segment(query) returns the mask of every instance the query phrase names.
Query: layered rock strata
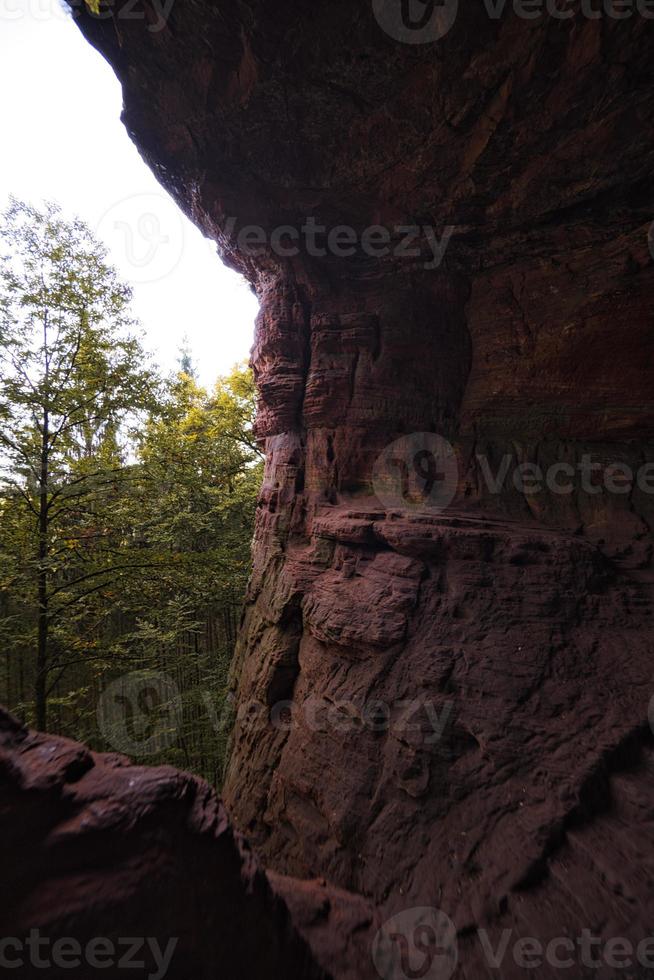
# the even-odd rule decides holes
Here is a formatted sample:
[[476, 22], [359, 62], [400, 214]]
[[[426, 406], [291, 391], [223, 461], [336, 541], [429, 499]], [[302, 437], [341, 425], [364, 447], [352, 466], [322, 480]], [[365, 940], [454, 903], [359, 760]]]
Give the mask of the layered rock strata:
[[[160, 31], [150, 2], [143, 9], [150, 20], [130, 19], [119, 2], [108, 19], [81, 16], [81, 29], [110, 61], [123, 85], [126, 127], [163, 184], [255, 289], [261, 303], [253, 361], [261, 397], [258, 428], [267, 456], [254, 545], [255, 565], [235, 663], [238, 715], [224, 795], [229, 812], [271, 869], [285, 875], [326, 878], [371, 900], [387, 915], [412, 907], [437, 906], [456, 924], [462, 976], [479, 977], [477, 929], [512, 927], [520, 936], [575, 936], [584, 928], [639, 940], [651, 921], [652, 803], [648, 707], [652, 691], [652, 422], [653, 416], [652, 257], [650, 253], [654, 24], [640, 13], [622, 19], [572, 6], [574, 16], [523, 18], [510, 9], [492, 17], [484, 3], [461, 8], [449, 31], [431, 44], [404, 43], [388, 33], [383, 3], [240, 2], [226, 5], [175, 4]], [[437, 435], [453, 447], [458, 480], [446, 507], [416, 496], [433, 441], [413, 433]], [[410, 493], [388, 498], [389, 466], [376, 482], [380, 455], [406, 435], [417, 451], [403, 457]], [[314, 225], [353, 230], [353, 255], [306, 240]], [[523, 463], [555, 477], [537, 493], [527, 493], [513, 473]], [[387, 249], [370, 247], [372, 225], [388, 231]], [[613, 483], [619, 464], [643, 479]], [[421, 229], [410, 252], [402, 244], [407, 226]], [[433, 244], [451, 235], [439, 266]], [[572, 471], [565, 493], [555, 484]]]

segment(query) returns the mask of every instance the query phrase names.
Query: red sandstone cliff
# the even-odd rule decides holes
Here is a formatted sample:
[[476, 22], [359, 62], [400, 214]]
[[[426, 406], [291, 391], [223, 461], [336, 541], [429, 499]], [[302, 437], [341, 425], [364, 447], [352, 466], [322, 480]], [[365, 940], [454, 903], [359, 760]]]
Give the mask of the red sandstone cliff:
[[[80, 28], [112, 63], [124, 87], [126, 127], [161, 180], [235, 268], [247, 274], [261, 301], [253, 361], [261, 395], [258, 429], [268, 456], [255, 539], [255, 566], [234, 669], [240, 710], [225, 791], [225, 805], [270, 869], [287, 875], [325, 878], [372, 901], [384, 915], [419, 905], [445, 910], [458, 929], [460, 976], [485, 976], [474, 934], [481, 927], [541, 937], [572, 935], [584, 927], [639, 940], [653, 922], [654, 806], [648, 709], [652, 688], [652, 493], [635, 486], [624, 494], [575, 483], [571, 494], [518, 492], [509, 478], [500, 493], [490, 492], [484, 469], [508, 455], [517, 463], [627, 463], [634, 472], [653, 459], [654, 373], [651, 301], [654, 273], [647, 232], [652, 219], [654, 23], [641, 17], [521, 20], [509, 12], [494, 21], [481, 4], [462, 9], [448, 34], [432, 44], [402, 44], [383, 32], [368, 2], [190, 2], [175, 5], [162, 31], [135, 19], [81, 17]], [[300, 229], [311, 216], [326, 226], [455, 228], [440, 268], [430, 270], [427, 242], [418, 257], [258, 254], [238, 246], [230, 226], [260, 225], [266, 241], [281, 224]], [[395, 438], [417, 432], [439, 433], [455, 447], [459, 479], [455, 497], [445, 509], [389, 507], [374, 494], [374, 462]], [[306, 711], [312, 700], [350, 712], [347, 724], [316, 724]], [[290, 727], [244, 708], [292, 702]], [[365, 711], [373, 701], [389, 706], [388, 724], [372, 725]], [[502, 977], [523, 974], [511, 963]]]

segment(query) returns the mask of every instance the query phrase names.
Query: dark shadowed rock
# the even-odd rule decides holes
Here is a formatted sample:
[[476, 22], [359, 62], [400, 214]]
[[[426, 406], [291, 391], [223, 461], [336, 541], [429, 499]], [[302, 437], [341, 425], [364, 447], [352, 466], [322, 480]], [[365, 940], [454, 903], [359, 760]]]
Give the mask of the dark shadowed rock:
[[[128, 967], [134, 976], [156, 976], [159, 966], [150, 945], [156, 938], [156, 950], [173, 954], [165, 973], [169, 980], [296, 977], [317, 980], [349, 975], [340, 965], [352, 931], [359, 935], [373, 922], [370, 908], [365, 916], [363, 900], [345, 893], [330, 894], [330, 908], [317, 918], [312, 912], [325, 904], [325, 888], [320, 883], [267, 880], [244, 839], [232, 830], [224, 810], [207, 783], [168, 767], [145, 768], [131, 765], [124, 756], [95, 754], [68, 740], [29, 732], [0, 710], [0, 833], [2, 841], [2, 890], [0, 896], [0, 937], [17, 939], [24, 948], [2, 948], [9, 964], [21, 958], [20, 977], [125, 976]], [[57, 964], [56, 942], [71, 938], [85, 950], [98, 938], [105, 938], [114, 948], [82, 954], [79, 968]], [[127, 937], [148, 940], [130, 959], [145, 963], [140, 971], [119, 961], [128, 955]], [[47, 943], [33, 953], [52, 965], [44, 972], [25, 943], [35, 929]], [[302, 937], [307, 928], [320, 953], [314, 955]], [[94, 957], [111, 965], [96, 968]], [[292, 899], [292, 916], [285, 897]]]
[[[255, 564], [235, 665], [240, 709], [224, 796], [231, 816], [275, 873], [327, 880], [367, 897], [387, 915], [412, 907], [436, 906], [449, 916], [458, 932], [461, 976], [485, 976], [476, 929], [512, 929], [515, 936], [577, 937], [583, 929], [639, 941], [651, 926], [654, 791], [647, 710], [652, 690], [654, 494], [644, 485], [610, 492], [596, 484], [607, 466], [626, 463], [634, 473], [652, 461], [654, 405], [653, 264], [647, 237], [654, 214], [654, 30], [645, 16], [519, 19], [509, 8], [494, 20], [483, 3], [463, 4], [448, 34], [432, 44], [399, 43], [379, 26], [379, 4], [351, 0], [212, 3], [192, 0], [175, 4], [162, 30], [131, 16], [119, 1], [108, 20], [82, 15], [79, 27], [113, 65], [123, 85], [126, 127], [160, 179], [231, 264], [249, 278], [262, 302], [252, 360], [261, 394], [258, 427], [268, 455], [255, 538]], [[448, 439], [456, 453], [459, 480], [445, 509], [387, 497], [376, 476], [380, 455], [401, 436], [428, 432]], [[383, 256], [358, 247], [351, 256], [248, 248], [237, 231], [255, 223], [268, 243], [280, 224], [300, 230], [311, 217], [327, 228], [385, 226], [395, 237]], [[571, 492], [523, 493], [513, 479], [516, 464], [573, 469]], [[400, 227], [419, 224], [421, 255], [406, 256], [396, 248]], [[435, 269], [426, 227], [439, 237], [454, 227], [442, 264]], [[370, 724], [369, 705], [382, 702], [390, 712], [385, 724]], [[600, 469], [585, 483], [579, 468], [588, 456]], [[416, 453], [397, 461], [415, 482]], [[501, 486], [491, 486], [506, 457], [510, 468]], [[509, 954], [501, 976], [521, 975]], [[293, 718], [280, 724], [279, 703]]]

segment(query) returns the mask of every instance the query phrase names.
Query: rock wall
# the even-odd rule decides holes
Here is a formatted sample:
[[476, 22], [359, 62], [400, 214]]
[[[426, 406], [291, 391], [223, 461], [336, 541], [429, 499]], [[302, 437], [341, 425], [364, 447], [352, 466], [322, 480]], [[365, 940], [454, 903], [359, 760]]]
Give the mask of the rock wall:
[[69, 740], [30, 732], [0, 709], [0, 831], [3, 843], [2, 890], [0, 897], [1, 966], [3, 970], [20, 970], [20, 978], [89, 976], [124, 977], [126, 972], [153, 980], [211, 980], [218, 974], [241, 979], [290, 977], [302, 980], [354, 979], [369, 962], [369, 942], [363, 940], [375, 919], [365, 901], [319, 881], [298, 882], [278, 875], [266, 877], [246, 841], [232, 829], [224, 809], [207, 783], [169, 767], [137, 767], [120, 755], [98, 755]]
[[[449, 33], [430, 44], [401, 43], [379, 26], [380, 3], [241, 0], [227, 6], [191, 1], [174, 5], [164, 26], [127, 17], [119, 1], [109, 19], [81, 16], [80, 27], [111, 63], [123, 85], [126, 127], [161, 181], [236, 269], [248, 276], [261, 302], [253, 361], [261, 397], [258, 426], [267, 459], [254, 543], [255, 564], [235, 663], [238, 715], [224, 797], [231, 816], [272, 870], [300, 877], [322, 876], [371, 900], [386, 914], [418, 906], [437, 906], [456, 924], [462, 977], [482, 976], [475, 930], [511, 928], [522, 936], [576, 935], [584, 927], [640, 940], [652, 917], [652, 783], [648, 706], [652, 691], [652, 480], [607, 490], [607, 467], [622, 464], [651, 476], [654, 373], [651, 301], [654, 271], [647, 235], [653, 217], [654, 26], [649, 18], [574, 17], [523, 19], [508, 9], [495, 20], [481, 3], [460, 10]], [[457, 478], [446, 507], [414, 496], [429, 436], [436, 434], [453, 447]], [[512, 478], [515, 464], [572, 467], [571, 492], [524, 493]], [[309, 224], [352, 228], [358, 243], [350, 256], [306, 242]], [[408, 435], [407, 495], [384, 497], [395, 476], [386, 448]], [[393, 232], [385, 255], [361, 246], [371, 225]], [[407, 226], [421, 229], [409, 252], [400, 243]], [[511, 472], [500, 488], [491, 480], [507, 457]], [[429, 232], [448, 247], [438, 266]], [[288, 253], [289, 227], [301, 237], [297, 255]], [[240, 232], [257, 225], [256, 246]]]

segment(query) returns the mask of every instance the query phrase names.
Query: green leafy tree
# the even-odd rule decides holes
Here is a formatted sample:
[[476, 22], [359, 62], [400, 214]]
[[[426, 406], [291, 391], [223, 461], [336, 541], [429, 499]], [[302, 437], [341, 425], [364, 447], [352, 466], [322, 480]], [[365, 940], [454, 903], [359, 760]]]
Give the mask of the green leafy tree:
[[0, 697], [25, 720], [103, 748], [116, 747], [98, 720], [108, 682], [138, 676], [165, 678], [158, 691], [174, 691], [182, 709], [174, 740], [162, 740], [159, 756], [144, 761], [178, 763], [219, 783], [228, 739], [227, 685], [237, 621], [250, 570], [250, 543], [263, 462], [253, 432], [255, 394], [252, 373], [240, 364], [209, 391], [198, 384], [187, 342], [183, 346], [179, 373], [165, 381], [149, 368], [129, 311], [130, 293], [107, 263], [104, 250], [82, 222], [65, 220], [55, 205], [39, 209], [13, 201], [0, 222], [0, 633], [4, 654]]
[[[104, 589], [124, 564], [109, 533], [111, 507], [121, 481], [130, 476], [125, 457], [125, 430], [152, 401], [156, 387], [129, 313], [130, 292], [107, 262], [104, 250], [81, 220], [65, 220], [55, 204], [38, 209], [14, 200], [4, 214], [0, 231], [0, 485], [2, 493], [5, 535], [21, 538], [15, 581], [22, 583], [23, 607], [29, 606], [24, 589], [31, 583], [36, 610], [34, 634], [35, 661], [34, 686], [35, 722], [40, 729], [46, 727], [48, 697], [57, 676], [67, 668], [69, 653], [62, 642], [62, 617], [70, 623], [76, 607], [91, 595]], [[7, 532], [9, 507], [13, 509], [13, 526]], [[21, 639], [29, 646], [29, 635]]]
[[216, 731], [216, 719], [223, 719], [228, 673], [235, 637], [236, 623], [250, 571], [250, 544], [262, 467], [261, 455], [253, 436], [254, 388], [251, 372], [240, 366], [208, 392], [183, 371], [172, 380], [159, 411], [148, 420], [137, 452], [139, 475], [124, 500], [142, 556], [148, 555], [152, 571], [123, 581], [120, 598], [125, 620], [133, 622], [133, 629], [122, 633], [115, 646], [116, 662], [135, 657], [134, 667], [152, 667], [173, 678], [182, 696], [185, 724], [176, 753], [169, 749], [165, 760], [188, 767], [217, 782], [220, 776], [228, 734], [222, 723]]

